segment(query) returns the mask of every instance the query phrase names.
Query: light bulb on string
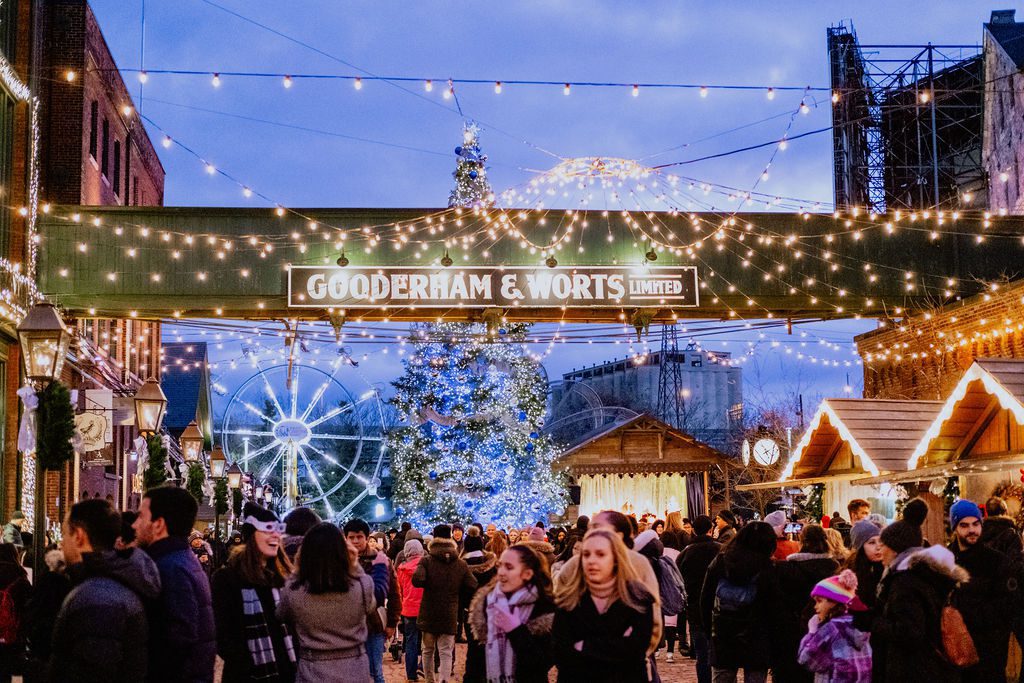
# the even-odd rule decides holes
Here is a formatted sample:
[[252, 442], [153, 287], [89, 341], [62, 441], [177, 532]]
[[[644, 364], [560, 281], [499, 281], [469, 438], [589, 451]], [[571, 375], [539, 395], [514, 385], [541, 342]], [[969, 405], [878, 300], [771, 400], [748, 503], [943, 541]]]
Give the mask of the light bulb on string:
[[69, 69], [65, 73], [65, 77], [66, 81], [70, 83], [75, 81], [77, 77], [77, 72]]
[[766, 98], [769, 100], [773, 100], [775, 97], [775, 93], [774, 88], [770, 87], [767, 90], [766, 94]]
[[211, 80], [212, 87], [219, 88], [221, 85], [221, 79], [219, 73], [214, 73]]
[[632, 96], [634, 97], [638, 97], [639, 95], [639, 86], [635, 83], [632, 87]]
[[433, 89], [433, 84], [431, 80], [427, 79], [424, 83], [424, 88], [426, 92], [431, 92]]
[[146, 71], [143, 70], [138, 73], [138, 78], [139, 82], [145, 84], [148, 80], [148, 75]]
[[495, 84], [494, 89], [494, 93], [497, 94], [501, 94], [502, 90], [502, 82], [500, 81], [496, 81]]
[[170, 136], [166, 135], [165, 135], [162, 140], [162, 144], [164, 148], [170, 148], [172, 144], [172, 140]]
[[570, 95], [571, 89], [571, 87], [569, 83], [565, 83], [564, 86], [563, 90], [563, 94], [566, 96]]
[[707, 86], [701, 86], [700, 89], [700, 96], [705, 99], [708, 95], [708, 90]]
[[361, 77], [356, 77], [353, 84], [355, 90], [360, 90], [362, 89], [363, 85]]
[[283, 79], [283, 87], [287, 89], [292, 87], [293, 82], [291, 75], [285, 75]]

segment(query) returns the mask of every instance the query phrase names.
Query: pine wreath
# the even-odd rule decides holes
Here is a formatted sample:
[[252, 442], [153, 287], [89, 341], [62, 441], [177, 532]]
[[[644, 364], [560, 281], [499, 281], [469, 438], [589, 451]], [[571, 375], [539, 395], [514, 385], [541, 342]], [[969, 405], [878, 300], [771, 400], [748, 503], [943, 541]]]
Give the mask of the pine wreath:
[[74, 413], [69, 390], [59, 382], [53, 381], [40, 393], [38, 411], [38, 432], [36, 454], [38, 461], [44, 470], [59, 470], [75, 456], [72, 441], [75, 429]]

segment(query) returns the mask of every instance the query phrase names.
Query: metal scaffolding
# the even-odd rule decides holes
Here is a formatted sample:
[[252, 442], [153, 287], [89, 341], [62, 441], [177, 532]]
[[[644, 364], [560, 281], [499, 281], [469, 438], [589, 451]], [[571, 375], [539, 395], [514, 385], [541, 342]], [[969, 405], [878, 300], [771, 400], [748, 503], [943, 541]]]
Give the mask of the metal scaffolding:
[[834, 196], [837, 209], [857, 208], [877, 212], [898, 209], [985, 207], [987, 185], [982, 162], [982, 140], [984, 83], [982, 49], [979, 45], [861, 45], [853, 28], [841, 24], [827, 29], [833, 107]]

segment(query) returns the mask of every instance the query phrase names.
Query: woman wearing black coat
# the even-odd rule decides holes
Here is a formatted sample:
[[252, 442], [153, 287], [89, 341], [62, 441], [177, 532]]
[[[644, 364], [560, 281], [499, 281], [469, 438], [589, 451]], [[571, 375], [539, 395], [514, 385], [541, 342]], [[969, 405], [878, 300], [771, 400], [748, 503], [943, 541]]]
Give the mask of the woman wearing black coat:
[[519, 683], [547, 683], [549, 671], [553, 663], [551, 655], [551, 633], [555, 608], [551, 592], [551, 579], [545, 558], [527, 545], [520, 544], [505, 550], [497, 564], [496, 578], [477, 592], [469, 607], [470, 647], [467, 651], [466, 672], [462, 683], [480, 683], [498, 680]]
[[247, 683], [253, 681], [264, 681], [268, 683], [291, 683], [295, 680], [297, 655], [290, 630], [276, 615], [280, 591], [292, 569], [284, 549], [282, 538], [285, 525], [271, 512], [248, 502], [243, 509], [243, 547], [233, 554], [226, 565], [213, 575], [212, 593], [217, 639], [217, 652], [224, 661], [222, 683]]
[[802, 667], [797, 660], [800, 641], [807, 632], [807, 622], [814, 613], [810, 592], [818, 582], [837, 573], [840, 567], [830, 552], [824, 529], [818, 525], [806, 525], [801, 532], [801, 547], [799, 552], [789, 555], [786, 560], [777, 562], [776, 575], [779, 585], [780, 609], [773, 632], [775, 636], [772, 661], [773, 677], [786, 683], [812, 683], [814, 675]]
[[710, 634], [712, 648], [711, 663], [715, 677], [732, 675], [735, 682], [738, 669], [744, 669], [744, 682], [766, 682], [771, 652], [771, 633], [777, 627], [778, 585], [771, 557], [777, 547], [774, 529], [764, 522], [751, 522], [742, 527], [731, 542], [725, 545], [709, 566], [700, 597], [701, 618], [704, 632]]
[[890, 565], [882, 581], [879, 597], [881, 610], [875, 620], [871, 636], [872, 647], [884, 643], [884, 673], [873, 678], [880, 683], [895, 683], [905, 681], [924, 681], [928, 683], [957, 683], [962, 680], [960, 671], [943, 656], [941, 629], [942, 611], [952, 591], [958, 584], [968, 580], [967, 572], [955, 564], [953, 554], [941, 546], [932, 546], [926, 549], [914, 551]]
[[650, 679], [646, 654], [652, 643], [657, 601], [644, 587], [632, 566], [627, 549], [618, 533], [603, 529], [595, 529], [588, 532], [582, 542], [581, 561], [572, 565], [571, 575], [560, 581], [556, 597], [557, 608], [552, 631], [552, 642], [559, 683], [647, 683]]

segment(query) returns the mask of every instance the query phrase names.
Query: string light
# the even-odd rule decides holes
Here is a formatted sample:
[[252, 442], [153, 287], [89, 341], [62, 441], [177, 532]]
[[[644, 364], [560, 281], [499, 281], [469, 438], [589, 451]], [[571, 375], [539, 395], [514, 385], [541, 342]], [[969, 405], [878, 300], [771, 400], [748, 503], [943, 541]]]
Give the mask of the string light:
[[566, 96], [570, 95], [571, 90], [571, 86], [569, 83], [565, 83], [564, 86], [563, 90], [563, 94]]
[[426, 92], [431, 92], [433, 89], [433, 85], [432, 81], [428, 79], [424, 83], [424, 88]]
[[291, 75], [285, 75], [283, 78], [283, 85], [286, 89], [291, 88], [293, 83]]
[[501, 94], [502, 90], [502, 85], [501, 81], [496, 81], [495, 83], [494, 90], [495, 94]]
[[214, 73], [211, 80], [212, 86], [215, 88], [219, 88], [221, 85], [221, 79], [219, 73]]
[[362, 80], [360, 77], [356, 77], [354, 80], [353, 84], [355, 89], [357, 90], [361, 90], [363, 86]]

